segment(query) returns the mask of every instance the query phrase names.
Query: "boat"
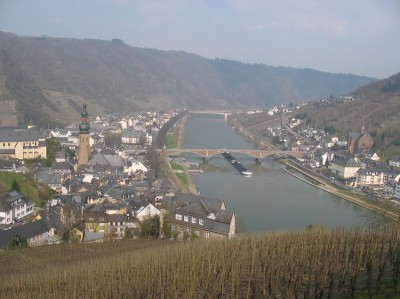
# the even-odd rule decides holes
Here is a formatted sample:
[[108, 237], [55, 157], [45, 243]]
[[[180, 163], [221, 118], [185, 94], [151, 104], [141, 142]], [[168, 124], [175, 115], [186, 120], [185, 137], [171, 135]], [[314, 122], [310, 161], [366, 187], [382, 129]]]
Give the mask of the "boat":
[[252, 172], [248, 170], [243, 170], [245, 171], [241, 171], [241, 174], [245, 176], [252, 176]]
[[252, 174], [252, 172], [248, 170], [237, 160], [229, 153], [227, 152], [222, 153], [222, 154], [235, 168], [239, 173], [245, 176], [251, 176]]

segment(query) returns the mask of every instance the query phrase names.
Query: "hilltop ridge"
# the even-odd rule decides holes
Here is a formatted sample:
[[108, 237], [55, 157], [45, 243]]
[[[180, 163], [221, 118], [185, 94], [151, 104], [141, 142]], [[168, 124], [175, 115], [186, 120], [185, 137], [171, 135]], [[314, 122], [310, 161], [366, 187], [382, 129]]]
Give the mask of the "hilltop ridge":
[[79, 118], [79, 108], [84, 101], [89, 103], [93, 114], [151, 109], [156, 110], [184, 108], [194, 109], [205, 108], [239, 108], [266, 107], [306, 99], [316, 99], [327, 96], [345, 94], [373, 80], [369, 78], [355, 75], [326, 73], [308, 69], [298, 69], [287, 67], [276, 67], [260, 64], [250, 64], [220, 59], [207, 59], [197, 55], [178, 51], [164, 51], [133, 47], [117, 39], [110, 41], [87, 39], [82, 40], [74, 39], [42, 37], [22, 37], [9, 33], [0, 32], [0, 104], [5, 117], [12, 118], [14, 122], [26, 123], [32, 119], [38, 126], [45, 126], [49, 123], [63, 123]]

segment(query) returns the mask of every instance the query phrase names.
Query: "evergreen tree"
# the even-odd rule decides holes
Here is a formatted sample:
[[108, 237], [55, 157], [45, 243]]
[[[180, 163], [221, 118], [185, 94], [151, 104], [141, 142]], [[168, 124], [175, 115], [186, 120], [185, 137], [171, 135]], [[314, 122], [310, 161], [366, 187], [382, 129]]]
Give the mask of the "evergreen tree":
[[11, 189], [10, 191], [14, 191], [12, 190], [19, 192], [21, 192], [21, 189], [19, 184], [17, 180], [15, 179], [14, 179], [12, 184]]

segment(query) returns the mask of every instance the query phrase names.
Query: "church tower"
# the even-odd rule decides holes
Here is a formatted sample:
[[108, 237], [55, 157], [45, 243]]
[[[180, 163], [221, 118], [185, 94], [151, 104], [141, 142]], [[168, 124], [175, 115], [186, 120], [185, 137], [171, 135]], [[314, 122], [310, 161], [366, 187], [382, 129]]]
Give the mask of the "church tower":
[[89, 141], [89, 133], [90, 127], [89, 122], [88, 113], [86, 109], [86, 104], [84, 104], [83, 107], [82, 114], [81, 123], [79, 126], [80, 133], [79, 134], [79, 151], [78, 162], [78, 166], [87, 164], [89, 159], [89, 152], [90, 148]]

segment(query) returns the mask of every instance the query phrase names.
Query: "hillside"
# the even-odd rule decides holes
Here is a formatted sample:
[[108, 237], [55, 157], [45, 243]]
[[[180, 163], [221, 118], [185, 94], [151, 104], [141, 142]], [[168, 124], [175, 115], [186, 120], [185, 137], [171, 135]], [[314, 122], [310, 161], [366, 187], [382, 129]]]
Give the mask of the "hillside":
[[286, 231], [239, 237], [231, 240], [195, 240], [188, 242], [129, 240], [100, 244], [72, 245], [60, 245], [0, 251], [0, 262], [2, 269], [0, 276], [0, 298], [46, 298], [50, 297], [95, 298], [351, 298], [395, 298], [399, 291], [400, 265], [400, 238], [397, 226], [370, 230], [328, 230], [315, 228], [303, 231]]
[[303, 107], [299, 110], [295, 111], [294, 115], [306, 115], [305, 121], [315, 127], [322, 128], [331, 126], [335, 129], [337, 134], [347, 136], [349, 131], [359, 131], [364, 122], [367, 131], [371, 134], [375, 141], [375, 150], [386, 153], [385, 156], [390, 156], [390, 152], [400, 154], [400, 73], [386, 79], [373, 82], [354, 91], [352, 95], [359, 100], [348, 102], [330, 102], [326, 103], [320, 102], [315, 102]]
[[8, 33], [0, 32], [0, 96], [1, 126], [14, 122], [25, 123], [31, 120], [43, 127], [56, 122], [68, 122], [79, 117], [79, 108], [83, 102], [87, 102], [92, 115], [108, 112], [116, 112], [152, 109], [187, 108], [191, 109], [218, 108], [266, 107], [277, 104], [324, 97], [331, 95], [343, 95], [371, 81], [370, 78], [352, 75], [326, 73], [308, 69], [299, 69], [284, 67], [275, 67], [259, 64], [249, 64], [219, 59], [210, 60], [196, 55], [177, 51], [163, 51], [132, 47], [119, 40], [106, 41], [89, 39], [82, 40], [41, 37], [21, 37]]

